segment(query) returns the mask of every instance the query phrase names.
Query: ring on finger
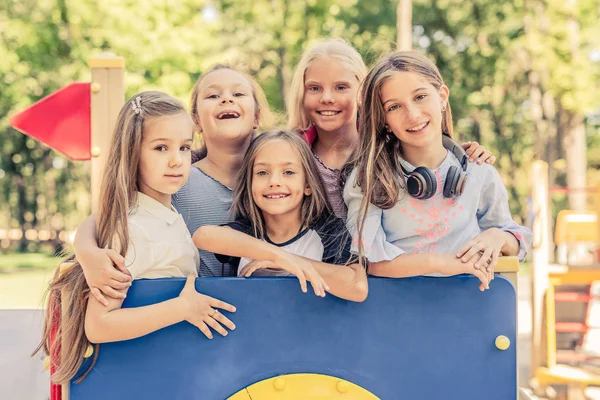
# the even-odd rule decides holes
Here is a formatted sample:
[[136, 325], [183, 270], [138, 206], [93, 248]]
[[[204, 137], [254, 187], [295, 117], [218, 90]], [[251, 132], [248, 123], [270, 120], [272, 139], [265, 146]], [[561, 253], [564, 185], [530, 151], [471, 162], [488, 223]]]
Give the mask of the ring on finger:
[[214, 308], [212, 312], [209, 316], [213, 318], [216, 317], [216, 316], [218, 312], [219, 311], [215, 309]]

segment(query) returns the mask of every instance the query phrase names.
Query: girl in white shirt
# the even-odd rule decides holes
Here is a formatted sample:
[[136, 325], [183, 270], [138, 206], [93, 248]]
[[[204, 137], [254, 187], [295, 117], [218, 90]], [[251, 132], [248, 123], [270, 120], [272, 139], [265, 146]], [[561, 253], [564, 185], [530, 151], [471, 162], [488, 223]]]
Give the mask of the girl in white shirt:
[[[195, 125], [179, 101], [161, 92], [142, 92], [127, 101], [120, 112], [102, 180], [97, 223], [98, 245], [103, 248], [109, 246], [125, 257], [127, 268], [133, 278], [188, 277], [187, 281], [179, 297], [144, 307], [121, 309], [123, 299], [108, 298], [108, 307], [103, 306], [90, 292], [81, 267], [75, 259], [74, 265], [62, 272], [58, 269], [50, 285], [50, 300], [47, 307], [45, 325], [42, 341], [37, 350], [43, 349], [51, 358], [52, 382], [65, 383], [75, 377], [83, 362], [85, 353], [91, 343], [102, 343], [133, 339], [185, 320], [196, 326], [208, 337], [212, 337], [209, 326], [226, 336], [225, 328], [234, 329], [233, 323], [215, 308], [235, 312], [234, 306], [196, 292], [194, 285], [199, 257], [182, 217], [171, 207], [171, 196], [183, 186], [190, 174], [192, 138]], [[68, 299], [70, 312], [60, 318], [61, 299]], [[93, 362], [77, 380], [83, 379], [93, 366]], [[60, 352], [61, 343], [68, 345]]]

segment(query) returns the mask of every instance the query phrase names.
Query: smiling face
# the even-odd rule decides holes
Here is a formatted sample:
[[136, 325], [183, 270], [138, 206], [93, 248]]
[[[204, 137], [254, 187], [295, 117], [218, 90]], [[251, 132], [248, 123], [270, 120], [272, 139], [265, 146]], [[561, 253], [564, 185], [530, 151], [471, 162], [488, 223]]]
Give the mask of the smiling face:
[[443, 84], [439, 91], [424, 77], [414, 72], [396, 71], [382, 84], [380, 96], [385, 115], [386, 128], [394, 134], [402, 143], [403, 149], [416, 148], [423, 148], [439, 142], [441, 143], [442, 123], [442, 110], [448, 102], [449, 89]]
[[272, 216], [296, 215], [300, 222], [302, 204], [305, 197], [311, 195], [311, 190], [307, 184], [305, 173], [300, 154], [290, 144], [283, 140], [275, 139], [264, 144], [256, 153], [253, 169], [252, 186], [252, 196], [256, 205], [262, 212], [266, 220]]
[[171, 202], [171, 195], [177, 192], [186, 182], [190, 173], [192, 136], [194, 128], [194, 124], [187, 113], [183, 112], [177, 114], [158, 117], [147, 117], [143, 131], [140, 158], [138, 170], [138, 183], [140, 191], [169, 207]]
[[339, 130], [356, 125], [357, 117], [357, 95], [359, 83], [355, 75], [344, 63], [333, 57], [325, 56], [313, 60], [306, 70], [304, 81], [304, 96], [303, 103], [304, 111], [319, 133], [335, 132]]
[[237, 140], [245, 140], [253, 133], [258, 124], [257, 106], [253, 94], [253, 89], [249, 81], [241, 74], [231, 69], [223, 68], [211, 72], [203, 78], [198, 89], [197, 107], [198, 111], [198, 128], [202, 131], [207, 142], [211, 142], [224, 144], [228, 141]]

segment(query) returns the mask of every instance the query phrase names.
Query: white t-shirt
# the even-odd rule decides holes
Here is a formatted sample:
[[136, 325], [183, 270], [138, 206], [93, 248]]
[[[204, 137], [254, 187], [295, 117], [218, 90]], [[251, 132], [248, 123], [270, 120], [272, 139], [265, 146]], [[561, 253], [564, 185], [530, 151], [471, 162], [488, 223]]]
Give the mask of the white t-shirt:
[[196, 247], [181, 215], [172, 208], [168, 208], [156, 200], [138, 191], [136, 204], [129, 213], [128, 224], [130, 242], [125, 258], [125, 264], [134, 279], [148, 278], [147, 279], [171, 277], [185, 277], [191, 273], [197, 275], [197, 268], [199, 264], [199, 255]]
[[[285, 243], [273, 243], [266, 234], [262, 240], [279, 247], [290, 253], [314, 260], [336, 265], [352, 264], [358, 262], [358, 257], [350, 252], [351, 237], [346, 228], [344, 221], [328, 213], [326, 213]], [[255, 237], [254, 229], [251, 222], [247, 219], [240, 219], [225, 225], [233, 229]], [[237, 258], [224, 255], [216, 255], [217, 259], [223, 262], [228, 262], [237, 267], [238, 276], [245, 265], [252, 261], [246, 258]], [[253, 273], [253, 276], [290, 276], [287, 271], [276, 269], [259, 269]]]

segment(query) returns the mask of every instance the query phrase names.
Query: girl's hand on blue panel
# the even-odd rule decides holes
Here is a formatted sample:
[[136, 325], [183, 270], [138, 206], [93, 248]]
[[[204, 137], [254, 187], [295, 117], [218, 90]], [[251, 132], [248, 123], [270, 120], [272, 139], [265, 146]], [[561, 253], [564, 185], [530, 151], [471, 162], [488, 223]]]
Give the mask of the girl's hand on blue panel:
[[469, 142], [463, 143], [462, 146], [469, 158], [469, 162], [477, 162], [477, 164], [483, 164], [484, 162], [488, 164], [493, 165], [497, 158], [488, 150], [487, 150], [476, 141]]
[[183, 302], [185, 309], [185, 319], [192, 324], [200, 329], [200, 330], [208, 339], [212, 339], [213, 336], [209, 326], [219, 333], [223, 336], [227, 336], [228, 333], [224, 326], [232, 330], [236, 329], [234, 323], [216, 309], [216, 308], [231, 312], [235, 312], [236, 308], [232, 305], [217, 299], [197, 292], [195, 288], [195, 275], [189, 274], [186, 283], [179, 296]]
[[261, 269], [270, 269], [283, 270], [278, 265], [270, 261], [254, 260], [245, 265], [241, 270], [238, 275], [245, 277], [250, 277], [256, 270]]
[[482, 269], [475, 268], [473, 261], [463, 262], [451, 254], [441, 254], [435, 256], [440, 257], [439, 268], [440, 273], [449, 276], [464, 274], [471, 274], [478, 278], [481, 282], [479, 289], [482, 291], [489, 288], [489, 275]]
[[[321, 297], [325, 297], [325, 292], [330, 289], [328, 286], [309, 260], [299, 256], [294, 255], [282, 250], [277, 254], [274, 265], [279, 269], [283, 269], [296, 276], [299, 280], [302, 291], [306, 293], [307, 291], [307, 280], [310, 282], [316, 295]], [[249, 276], [255, 270], [261, 267], [265, 269], [265, 265], [269, 265], [268, 268], [273, 268], [273, 263], [268, 264], [256, 264], [247, 272], [245, 276]]]
[[493, 277], [494, 269], [497, 263], [503, 247], [505, 243], [504, 231], [496, 228], [491, 228], [478, 235], [462, 247], [456, 255], [463, 263], [472, 262], [476, 269], [484, 269], [490, 277], [490, 281]]

